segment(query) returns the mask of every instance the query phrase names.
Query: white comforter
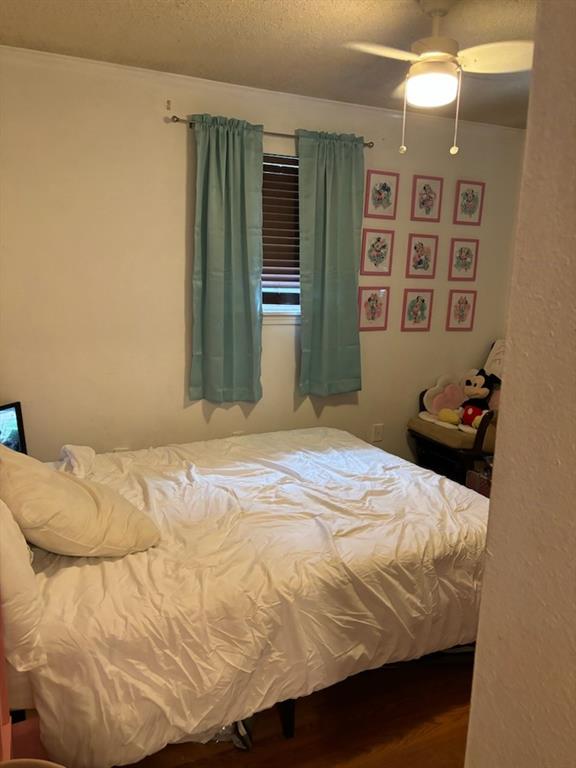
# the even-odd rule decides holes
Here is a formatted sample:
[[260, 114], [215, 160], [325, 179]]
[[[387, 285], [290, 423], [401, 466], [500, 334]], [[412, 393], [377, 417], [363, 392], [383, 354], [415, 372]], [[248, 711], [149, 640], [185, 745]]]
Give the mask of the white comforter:
[[475, 638], [488, 500], [450, 481], [375, 448], [346, 433], [330, 429], [311, 429], [232, 438], [118, 454], [94, 455], [84, 448], [72, 454], [73, 471], [114, 487], [153, 517], [163, 532], [159, 547], [120, 559], [80, 559], [44, 554], [35, 560], [45, 604], [44, 642], [49, 664], [30, 673], [45, 743], [53, 758], [72, 768], [100, 768], [133, 762], [173, 741], [208, 738], [219, 726], [244, 718], [281, 700], [302, 696], [360, 671], [471, 641]]

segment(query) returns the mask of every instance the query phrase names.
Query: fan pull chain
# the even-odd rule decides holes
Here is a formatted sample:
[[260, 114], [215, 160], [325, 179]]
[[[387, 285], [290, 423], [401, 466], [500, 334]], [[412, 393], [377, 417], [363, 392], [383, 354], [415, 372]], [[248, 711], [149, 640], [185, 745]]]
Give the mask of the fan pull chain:
[[449, 151], [451, 155], [455, 155], [459, 153], [459, 148], [457, 144], [458, 124], [459, 115], [460, 99], [461, 92], [462, 74], [462, 70], [463, 69], [459, 68], [458, 73], [458, 85], [456, 106], [455, 121], [453, 144]]
[[403, 116], [402, 121], [402, 134], [401, 145], [399, 148], [399, 153], [404, 155], [407, 151], [407, 148], [405, 142], [406, 123], [407, 107], [407, 81], [405, 81], [404, 86]]

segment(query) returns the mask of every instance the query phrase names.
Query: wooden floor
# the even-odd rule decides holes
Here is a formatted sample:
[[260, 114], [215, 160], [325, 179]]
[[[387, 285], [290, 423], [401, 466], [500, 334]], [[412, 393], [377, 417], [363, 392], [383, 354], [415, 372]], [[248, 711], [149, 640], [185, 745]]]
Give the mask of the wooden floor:
[[395, 665], [358, 675], [328, 689], [298, 700], [296, 712], [296, 736], [289, 741], [282, 738], [277, 711], [270, 710], [255, 715], [253, 729], [254, 746], [250, 752], [242, 752], [226, 743], [172, 745], [139, 763], [140, 768], [267, 768], [463, 768], [472, 672], [472, 653], [456, 655], [437, 654], [418, 661]]

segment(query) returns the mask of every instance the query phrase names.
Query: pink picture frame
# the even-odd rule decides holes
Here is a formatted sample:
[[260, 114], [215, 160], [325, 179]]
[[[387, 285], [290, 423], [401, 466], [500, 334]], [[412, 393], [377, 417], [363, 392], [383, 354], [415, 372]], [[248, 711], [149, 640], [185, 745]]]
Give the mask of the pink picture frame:
[[406, 332], [426, 332], [430, 330], [433, 305], [434, 291], [431, 289], [416, 289], [406, 288], [404, 291], [401, 324], [401, 331]]
[[465, 238], [452, 237], [450, 243], [448, 280], [453, 281], [470, 282], [476, 280], [479, 251], [479, 239]]
[[[485, 182], [462, 179], [463, 180], [457, 180], [454, 204], [453, 219], [453, 224], [457, 225], [472, 226], [481, 226], [485, 196]], [[467, 193], [466, 199], [462, 196]]]
[[380, 331], [387, 330], [388, 326], [389, 299], [390, 293], [389, 287], [382, 286], [360, 286], [358, 290], [359, 326], [359, 331]]
[[477, 299], [477, 291], [466, 289], [453, 289], [449, 292], [445, 331], [468, 332], [473, 330]]
[[391, 230], [371, 228], [364, 228], [362, 236], [361, 258], [360, 271], [360, 275], [378, 275], [384, 277], [391, 276], [395, 232]]
[[368, 169], [366, 175], [365, 197], [364, 204], [364, 218], [371, 218], [393, 220], [396, 218], [400, 178], [400, 174], [396, 172], [372, 169]]
[[411, 279], [434, 279], [436, 272], [438, 245], [439, 239], [437, 235], [426, 234], [410, 233], [408, 238], [408, 242], [406, 262], [405, 277]]
[[412, 221], [425, 221], [434, 223], [438, 223], [441, 218], [443, 189], [443, 177], [415, 174], [413, 177], [411, 202], [411, 215], [410, 217]]

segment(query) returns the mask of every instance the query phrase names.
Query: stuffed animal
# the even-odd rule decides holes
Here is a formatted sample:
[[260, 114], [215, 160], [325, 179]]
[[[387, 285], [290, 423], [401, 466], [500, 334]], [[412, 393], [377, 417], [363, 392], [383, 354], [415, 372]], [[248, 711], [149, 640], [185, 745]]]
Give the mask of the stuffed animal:
[[459, 379], [453, 376], [444, 376], [439, 379], [434, 387], [427, 390], [423, 396], [423, 404], [425, 408], [419, 415], [423, 420], [430, 421], [440, 426], [453, 429], [457, 428], [467, 432], [475, 431], [481, 422], [483, 414], [489, 409], [494, 388], [501, 382], [497, 376], [488, 373], [483, 369], [472, 369]]
[[439, 378], [436, 384], [425, 392], [423, 396], [423, 404], [425, 409], [419, 413], [419, 418], [450, 429], [456, 429], [460, 421], [460, 407], [465, 399], [463, 388], [460, 382], [461, 377], [447, 375]]
[[466, 403], [462, 411], [461, 420], [461, 425], [472, 427], [473, 429], [477, 429], [484, 413], [484, 411], [478, 407]]
[[459, 377], [447, 375], [439, 378], [436, 384], [425, 392], [423, 398], [423, 403], [424, 407], [428, 413], [436, 416], [441, 410], [446, 409], [454, 410], [460, 407], [466, 398], [462, 384]]
[[443, 425], [447, 424], [452, 425], [457, 427], [460, 423], [461, 419], [461, 408], [455, 409], [443, 408], [438, 412], [437, 417], [438, 421], [443, 422]]
[[465, 406], [473, 406], [483, 411], [488, 410], [490, 398], [493, 390], [500, 381], [498, 377], [492, 374], [487, 374], [485, 370], [483, 368], [469, 370], [461, 382], [462, 389], [465, 395]]

